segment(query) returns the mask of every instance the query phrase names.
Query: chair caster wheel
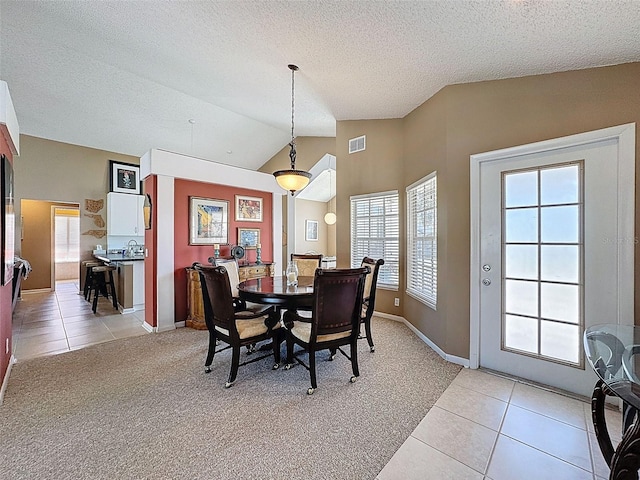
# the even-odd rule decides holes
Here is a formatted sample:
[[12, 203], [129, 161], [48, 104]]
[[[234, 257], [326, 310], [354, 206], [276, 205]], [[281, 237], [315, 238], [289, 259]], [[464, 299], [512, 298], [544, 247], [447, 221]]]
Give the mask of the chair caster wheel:
[[279, 369], [280, 365], [278, 364], [274, 364], [272, 368], [272, 370], [276, 370]]
[[351, 376], [350, 381], [350, 383], [355, 383], [357, 379], [357, 377], [355, 376]]
[[209, 366], [205, 366], [204, 369], [205, 373], [210, 373], [211, 371], [211, 367]]
[[373, 347], [370, 347], [370, 352], [373, 353], [375, 352], [375, 346], [371, 346]]
[[329, 359], [329, 361], [333, 361], [336, 355], [334, 354], [330, 354]]
[[234, 383], [235, 382], [226, 382], [224, 386], [227, 389], [231, 387]]
[[308, 395], [312, 395], [314, 393], [315, 389], [311, 387], [311, 388], [308, 389], [307, 392]]
[[293, 364], [285, 364], [284, 369], [286, 370], [290, 370], [293, 366]]

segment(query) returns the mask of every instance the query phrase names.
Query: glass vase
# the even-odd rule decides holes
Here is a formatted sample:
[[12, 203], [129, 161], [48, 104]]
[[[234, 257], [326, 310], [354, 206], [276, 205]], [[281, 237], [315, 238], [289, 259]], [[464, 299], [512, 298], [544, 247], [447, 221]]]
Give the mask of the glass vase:
[[286, 278], [287, 286], [298, 286], [298, 270], [297, 266], [295, 262], [289, 262], [286, 271]]

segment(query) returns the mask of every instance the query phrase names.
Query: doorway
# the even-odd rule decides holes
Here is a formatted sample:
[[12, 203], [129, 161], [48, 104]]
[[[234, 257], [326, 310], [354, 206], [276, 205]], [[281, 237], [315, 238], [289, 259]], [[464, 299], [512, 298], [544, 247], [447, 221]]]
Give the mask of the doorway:
[[633, 323], [633, 258], [635, 125], [627, 125], [494, 152], [472, 156], [472, 243], [471, 310], [472, 326], [471, 365], [484, 367], [586, 396], [591, 393], [596, 377], [586, 362], [582, 349], [582, 336], [585, 329], [597, 323]]
[[[56, 278], [56, 244], [66, 245], [63, 250], [65, 258], [72, 259], [79, 256], [79, 234], [80, 204], [71, 202], [60, 202], [40, 200], [21, 199], [21, 217], [20, 256], [31, 263], [32, 270], [28, 278], [23, 281], [22, 291], [54, 291]], [[78, 227], [74, 227], [76, 220], [65, 221], [71, 226], [71, 231], [65, 233], [65, 240], [56, 241], [56, 209], [68, 212], [67, 216], [77, 220]], [[80, 270], [76, 265], [76, 278]]]
[[73, 281], [78, 282], [80, 265], [80, 212], [79, 208], [64, 207], [52, 206], [54, 220], [52, 223], [53, 230], [52, 237], [54, 241], [53, 250], [54, 257], [53, 268], [54, 284], [58, 282], [68, 282]]

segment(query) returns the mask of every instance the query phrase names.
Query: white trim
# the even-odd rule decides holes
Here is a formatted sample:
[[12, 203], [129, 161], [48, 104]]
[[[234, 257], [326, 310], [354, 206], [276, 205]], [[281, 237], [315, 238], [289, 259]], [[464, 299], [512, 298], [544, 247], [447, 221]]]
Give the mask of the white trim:
[[0, 405], [2, 405], [4, 397], [5, 392], [8, 386], [9, 377], [12, 369], [13, 363], [14, 365], [17, 361], [13, 354], [12, 354], [9, 360], [9, 363], [0, 390]]
[[143, 321], [142, 326], [142, 327], [150, 333], [154, 333], [156, 332], [156, 328], [150, 325], [145, 321]]
[[181, 328], [186, 327], [186, 321], [181, 321], [179, 322], [175, 322], [175, 327], [177, 328]]
[[385, 313], [377, 312], [374, 311], [373, 315], [379, 317], [404, 323], [412, 332], [446, 361], [466, 367], [470, 366], [468, 359], [449, 354], [445, 352], [437, 345], [427, 337], [412, 324], [403, 317]]
[[407, 186], [405, 190], [407, 193], [411, 190], [420, 185], [426, 182], [437, 175], [437, 171], [433, 171], [427, 175]]
[[[625, 185], [624, 179], [635, 179], [635, 122], [589, 132], [478, 154], [470, 155], [470, 314], [470, 368], [479, 368], [480, 342], [480, 228], [479, 222], [480, 210], [480, 167], [482, 163], [584, 145], [609, 140], [617, 140], [619, 149], [618, 160], [618, 185]], [[616, 321], [633, 318], [634, 293], [633, 248], [620, 241], [618, 253], [618, 317]], [[634, 196], [635, 180], [631, 190], [618, 188], [618, 238], [633, 238], [635, 225], [634, 210], [635, 203]]]
[[0, 80], [0, 131], [5, 138], [11, 151], [15, 155], [20, 155], [20, 142], [19, 138], [20, 132], [16, 114], [9, 91], [8, 84], [4, 81]]
[[[157, 259], [156, 268], [156, 289], [157, 293], [156, 318], [156, 331], [162, 331], [175, 328], [174, 324], [175, 320], [175, 295], [174, 236], [174, 178], [162, 175], [157, 175], [157, 193], [156, 206], [157, 218], [156, 227], [158, 234], [155, 254]], [[166, 231], [170, 234], [161, 234]]]
[[365, 194], [355, 195], [350, 196], [350, 200], [359, 200], [374, 197], [378, 197], [394, 195], [399, 195], [399, 191], [397, 190], [392, 190], [390, 191], [378, 192]]

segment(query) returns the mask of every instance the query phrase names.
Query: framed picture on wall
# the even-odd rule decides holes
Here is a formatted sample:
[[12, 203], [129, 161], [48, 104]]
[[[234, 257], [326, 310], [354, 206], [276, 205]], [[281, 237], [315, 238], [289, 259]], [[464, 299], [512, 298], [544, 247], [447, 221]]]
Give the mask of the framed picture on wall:
[[305, 220], [305, 241], [318, 241], [318, 221], [312, 220]]
[[135, 194], [140, 194], [141, 190], [140, 173], [140, 167], [136, 165], [109, 160], [110, 182], [110, 191], [113, 192]]
[[238, 245], [242, 246], [245, 250], [250, 249], [256, 249], [257, 245], [260, 244], [260, 229], [250, 228], [238, 228]]
[[189, 245], [195, 245], [228, 244], [228, 202], [223, 200], [219, 200], [197, 197], [189, 197], [189, 220], [190, 224], [189, 228], [190, 232]]
[[12, 164], [4, 154], [0, 157], [2, 174], [2, 191], [1, 195], [2, 207], [2, 229], [3, 233], [1, 243], [2, 263], [3, 267], [2, 286], [10, 283], [13, 277], [14, 268], [15, 232], [15, 215], [14, 211], [13, 176], [13, 171]]
[[262, 198], [236, 195], [235, 198], [235, 221], [247, 221], [262, 222], [263, 214], [263, 202]]

